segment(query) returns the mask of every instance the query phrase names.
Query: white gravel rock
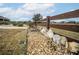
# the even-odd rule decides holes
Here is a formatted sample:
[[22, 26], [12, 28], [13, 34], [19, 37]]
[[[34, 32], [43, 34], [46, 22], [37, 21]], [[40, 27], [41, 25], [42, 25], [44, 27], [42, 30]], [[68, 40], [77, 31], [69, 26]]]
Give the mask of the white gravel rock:
[[61, 36], [61, 41], [60, 39], [61, 44], [65, 45], [67, 41], [67, 38], [63, 36]]
[[78, 50], [79, 52], [79, 49], [76, 47], [79, 47], [79, 43], [75, 42], [69, 42], [69, 47], [71, 48], [70, 51], [73, 52], [77, 53]]
[[52, 30], [50, 28], [47, 33], [47, 34], [50, 39], [53, 38], [54, 34]]
[[61, 36], [57, 34], [56, 33], [53, 37], [53, 41], [57, 44], [61, 44], [60, 43]]
[[41, 33], [45, 35], [47, 37], [48, 37], [47, 32], [48, 31], [46, 27], [44, 27], [41, 31]]

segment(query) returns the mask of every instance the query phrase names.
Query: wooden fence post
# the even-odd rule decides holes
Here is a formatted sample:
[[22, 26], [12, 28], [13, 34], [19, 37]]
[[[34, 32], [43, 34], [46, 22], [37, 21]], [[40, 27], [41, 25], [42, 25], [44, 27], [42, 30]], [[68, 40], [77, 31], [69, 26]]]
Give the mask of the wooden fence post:
[[47, 16], [47, 29], [51, 28], [50, 27], [50, 16]]

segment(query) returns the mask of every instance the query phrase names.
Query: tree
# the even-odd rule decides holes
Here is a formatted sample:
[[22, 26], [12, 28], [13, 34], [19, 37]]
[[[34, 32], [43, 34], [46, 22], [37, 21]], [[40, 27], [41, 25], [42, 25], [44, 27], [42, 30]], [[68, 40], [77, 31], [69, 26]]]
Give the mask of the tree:
[[69, 21], [68, 23], [75, 23], [73, 24], [77, 23], [74, 21]]
[[5, 24], [6, 25], [10, 24], [10, 19], [6, 18], [7, 17], [0, 16], [0, 24]]
[[38, 21], [42, 19], [42, 15], [40, 14], [35, 14], [32, 19], [33, 19], [33, 20], [35, 24], [36, 27], [36, 24], [37, 26], [36, 21]]

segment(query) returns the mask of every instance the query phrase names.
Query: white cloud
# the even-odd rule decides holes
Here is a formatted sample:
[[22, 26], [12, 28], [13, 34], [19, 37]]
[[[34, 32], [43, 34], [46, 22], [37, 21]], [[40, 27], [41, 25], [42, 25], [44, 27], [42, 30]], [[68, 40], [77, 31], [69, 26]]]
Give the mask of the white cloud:
[[5, 13], [11, 11], [11, 8], [6, 7], [2, 7], [1, 9], [0, 7], [0, 13]]
[[73, 11], [78, 9], [72, 9], [69, 11]]
[[47, 17], [45, 16], [43, 16], [43, 19]]
[[1, 3], [0, 2], [0, 6], [3, 6], [5, 4]]
[[29, 18], [19, 18], [19, 21], [23, 21], [21, 20], [26, 21], [27, 20], [28, 22]]
[[52, 6], [53, 8], [54, 4], [53, 3], [51, 4], [52, 3], [40, 4], [42, 3], [37, 4], [33, 4], [29, 3], [31, 4], [25, 4], [21, 7], [25, 10], [29, 10], [35, 13], [41, 13], [46, 12], [47, 9]]
[[33, 16], [35, 12], [36, 13], [41, 13], [44, 17], [46, 14], [50, 14], [54, 12], [54, 10], [50, 10], [49, 11], [50, 7], [54, 7], [55, 4], [47, 3], [49, 4], [41, 4], [43, 3], [39, 4], [41, 3], [37, 4], [32, 4], [34, 3], [31, 4], [30, 2], [29, 4], [25, 4], [19, 7], [20, 8], [13, 9], [9, 7], [1, 7], [0, 9], [0, 13], [3, 14], [8, 17], [16, 19], [17, 17], [17, 19], [21, 19], [25, 17], [23, 16], [27, 16], [27, 18]]
[[55, 10], [50, 10], [52, 9], [48, 10], [47, 10], [46, 14], [51, 14], [55, 12]]
[[30, 3], [28, 4], [24, 4], [22, 8], [26, 9], [27, 10], [40, 10], [38, 9], [42, 10], [55, 5], [53, 3], [51, 4], [52, 3], [40, 4], [42, 3], [36, 4]]

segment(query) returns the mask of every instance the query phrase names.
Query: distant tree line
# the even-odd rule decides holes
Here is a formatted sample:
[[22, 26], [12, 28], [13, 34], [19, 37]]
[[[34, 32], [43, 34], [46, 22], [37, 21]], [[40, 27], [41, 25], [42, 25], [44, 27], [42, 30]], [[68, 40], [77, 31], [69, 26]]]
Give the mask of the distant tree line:
[[0, 17], [0, 25], [8, 25], [12, 24], [14, 26], [23, 26], [24, 24], [28, 24], [30, 22], [28, 21], [12, 21], [9, 19], [5, 17], [1, 16]]
[[0, 25], [5, 24], [6, 25], [10, 24], [10, 19], [6, 18], [7, 17], [0, 16]]
[[[12, 24], [14, 26], [23, 26], [25, 24], [30, 26], [34, 24], [36, 27], [37, 25], [37, 21], [44, 19], [42, 18], [44, 17], [40, 14], [35, 14], [32, 18], [33, 22], [31, 21], [12, 21], [9, 19], [5, 17], [1, 16], [0, 17], [0, 25], [4, 24], [7, 25]], [[64, 21], [59, 22], [62, 23], [70, 23], [79, 24], [79, 22], [73, 21], [66, 22]], [[58, 23], [56, 22], [52, 21], [54, 22], [51, 23]]]
[[79, 24], [79, 22], [74, 21], [70, 21], [67, 23], [70, 23]]
[[[70, 21], [66, 22], [64, 21], [59, 22], [62, 23], [68, 23], [79, 24], [79, 22], [74, 21]], [[55, 23], [56, 23], [56, 22], [55, 21]]]
[[68, 23], [79, 24], [79, 22], [73, 21], [69, 21], [67, 22], [63, 21], [60, 23]]

